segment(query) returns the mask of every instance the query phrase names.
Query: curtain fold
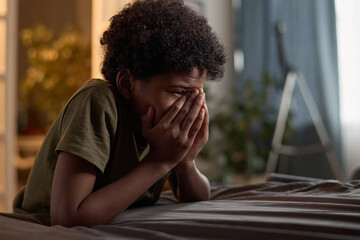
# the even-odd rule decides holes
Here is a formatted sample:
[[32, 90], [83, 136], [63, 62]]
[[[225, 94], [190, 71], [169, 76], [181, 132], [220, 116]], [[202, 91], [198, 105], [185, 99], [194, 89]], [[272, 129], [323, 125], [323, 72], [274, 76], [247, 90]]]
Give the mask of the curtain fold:
[[[251, 80], [260, 83], [263, 73], [267, 73], [280, 82], [284, 81], [281, 67], [279, 61], [274, 26], [280, 22], [286, 24], [286, 31], [284, 37], [284, 41], [287, 57], [291, 65], [303, 74], [330, 136], [336, 152], [339, 157], [341, 156], [341, 139], [339, 109], [339, 95], [336, 26], [335, 5], [333, 0], [242, 0], [241, 13], [237, 20], [241, 25], [239, 46], [244, 54], [244, 68], [237, 81], [238, 87], [241, 88], [246, 81]], [[307, 109], [298, 90], [295, 90], [292, 107], [292, 117], [293, 125], [298, 134], [293, 144], [301, 145], [319, 142]], [[312, 177], [333, 178], [332, 172], [325, 156], [317, 155], [291, 161], [287, 173]], [[271, 97], [274, 107], [279, 107], [282, 94], [282, 90], [273, 93]]]

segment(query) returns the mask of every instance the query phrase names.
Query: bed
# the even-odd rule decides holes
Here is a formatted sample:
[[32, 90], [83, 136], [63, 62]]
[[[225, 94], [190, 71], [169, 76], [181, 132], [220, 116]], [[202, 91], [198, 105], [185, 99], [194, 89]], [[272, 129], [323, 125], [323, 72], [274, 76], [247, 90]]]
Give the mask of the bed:
[[125, 211], [108, 224], [90, 228], [82, 227], [67, 228], [59, 226], [50, 227], [39, 224], [30, 216], [9, 214], [0, 214], [0, 239], [258, 239], [339, 239], [343, 240], [360, 239], [360, 180], [341, 182], [334, 180], [322, 180], [278, 182], [275, 178], [262, 183], [242, 185], [212, 185], [211, 200], [191, 203], [178, 203], [170, 191], [163, 192], [158, 203], [154, 206], [130, 209]]

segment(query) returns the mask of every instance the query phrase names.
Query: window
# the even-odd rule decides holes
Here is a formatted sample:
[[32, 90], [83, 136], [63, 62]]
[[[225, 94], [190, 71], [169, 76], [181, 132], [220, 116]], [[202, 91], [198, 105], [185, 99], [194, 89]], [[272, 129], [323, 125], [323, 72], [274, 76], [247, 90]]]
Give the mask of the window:
[[357, 105], [360, 101], [360, 83], [359, 78], [360, 74], [360, 70], [358, 66], [360, 55], [360, 47], [359, 43], [360, 37], [360, 17], [358, 13], [360, 10], [360, 1], [356, 0], [350, 0], [346, 1], [336, 0], [337, 28], [338, 50], [339, 72], [340, 94], [340, 104], [344, 154], [347, 161], [348, 169], [353, 169], [360, 164], [358, 158], [360, 151], [357, 145], [360, 140], [360, 112]]

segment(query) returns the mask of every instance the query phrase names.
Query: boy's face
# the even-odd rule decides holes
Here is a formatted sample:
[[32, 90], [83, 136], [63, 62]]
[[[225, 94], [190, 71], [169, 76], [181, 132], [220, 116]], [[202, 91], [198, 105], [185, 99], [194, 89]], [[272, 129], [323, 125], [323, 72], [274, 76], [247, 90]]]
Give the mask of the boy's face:
[[186, 93], [192, 92], [195, 89], [199, 89], [203, 87], [203, 84], [206, 78], [206, 71], [202, 72], [195, 68], [192, 72], [185, 74], [171, 74], [159, 75], [151, 77], [146, 81], [135, 80], [134, 83], [133, 89], [132, 108], [139, 120], [145, 115], [150, 105], [155, 109], [155, 115], [153, 123], [154, 125], [159, 122], [159, 121], [170, 108], [180, 97]]

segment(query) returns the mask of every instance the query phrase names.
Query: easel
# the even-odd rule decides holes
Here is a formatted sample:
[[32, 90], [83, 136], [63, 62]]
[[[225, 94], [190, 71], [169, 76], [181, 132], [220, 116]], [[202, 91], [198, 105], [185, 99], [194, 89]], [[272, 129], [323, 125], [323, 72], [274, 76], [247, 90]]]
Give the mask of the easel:
[[[311, 154], [324, 152], [330, 164], [332, 170], [336, 178], [342, 181], [346, 179], [339, 165], [338, 160], [325, 127], [307, 84], [303, 76], [299, 73], [289, 66], [285, 56], [282, 39], [282, 36], [285, 30], [283, 25], [279, 24], [275, 28], [276, 32], [280, 58], [280, 61], [284, 68], [284, 71], [286, 75], [284, 88], [274, 134], [272, 141], [272, 149], [270, 152], [266, 172], [267, 175], [274, 172], [278, 161], [279, 155], [292, 156], [306, 155]], [[320, 140], [320, 144], [317, 144], [305, 146], [295, 146], [283, 145], [282, 141], [284, 134], [286, 125], [290, 110], [294, 89], [297, 84], [300, 92]]]

